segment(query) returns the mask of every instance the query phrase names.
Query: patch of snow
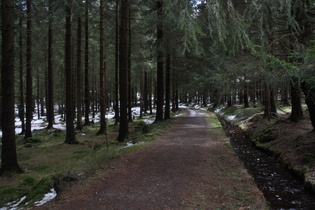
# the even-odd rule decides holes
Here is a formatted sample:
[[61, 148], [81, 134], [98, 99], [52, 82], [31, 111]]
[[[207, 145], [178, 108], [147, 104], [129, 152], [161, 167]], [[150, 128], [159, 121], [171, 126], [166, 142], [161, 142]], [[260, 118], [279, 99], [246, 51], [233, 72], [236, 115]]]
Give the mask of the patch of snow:
[[39, 201], [37, 201], [33, 204], [36, 206], [40, 206], [50, 201], [56, 197], [57, 195], [57, 194], [54, 188], [52, 188], [50, 192], [46, 194], [45, 194], [43, 199]]
[[218, 108], [217, 108], [213, 111], [216, 113], [220, 112], [223, 108], [224, 107], [220, 107]]
[[183, 113], [181, 113], [176, 115], [173, 117], [178, 117], [183, 115]]
[[193, 117], [195, 117], [197, 114], [197, 112], [193, 110], [189, 109], [189, 115]]
[[196, 109], [200, 109], [200, 106], [199, 105], [195, 105], [194, 108]]
[[231, 115], [226, 117], [230, 120], [234, 120], [236, 117], [236, 115]]
[[0, 208], [0, 210], [15, 210], [19, 209], [16, 207], [27, 197], [25, 196], [23, 197], [18, 201], [15, 201], [7, 203], [6, 206], [8, 207], [4, 207]]
[[138, 144], [142, 144], [145, 142], [139, 142], [134, 144], [131, 142], [127, 142], [127, 145], [122, 148], [125, 148], [130, 147]]
[[147, 124], [151, 124], [156, 120], [154, 119], [143, 119], [143, 121]]

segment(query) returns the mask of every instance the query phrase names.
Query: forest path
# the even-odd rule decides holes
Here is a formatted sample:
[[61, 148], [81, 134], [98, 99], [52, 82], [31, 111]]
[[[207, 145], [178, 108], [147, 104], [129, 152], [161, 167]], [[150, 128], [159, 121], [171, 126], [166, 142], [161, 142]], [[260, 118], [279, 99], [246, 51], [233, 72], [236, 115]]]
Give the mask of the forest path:
[[157, 141], [150, 145], [122, 156], [109, 168], [102, 171], [101, 179], [90, 179], [72, 187], [61, 195], [59, 199], [41, 207], [41, 209], [168, 209], [199, 208], [203, 209], [224, 208], [233, 209], [246, 208], [261, 209], [265, 208], [265, 201], [261, 193], [256, 187], [252, 178], [246, 171], [231, 148], [221, 128], [215, 128], [214, 124], [209, 123], [208, 119], [214, 115], [197, 110], [187, 109], [188, 115], [180, 117], [174, 121], [169, 129]]

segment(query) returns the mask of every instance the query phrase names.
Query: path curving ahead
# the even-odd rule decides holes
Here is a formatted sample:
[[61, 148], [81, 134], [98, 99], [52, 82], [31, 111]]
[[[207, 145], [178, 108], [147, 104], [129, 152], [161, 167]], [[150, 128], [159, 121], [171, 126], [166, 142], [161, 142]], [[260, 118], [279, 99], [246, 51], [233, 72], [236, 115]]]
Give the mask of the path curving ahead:
[[71, 187], [68, 191], [63, 193], [59, 199], [41, 207], [41, 209], [172, 209], [197, 208], [206, 209], [221, 208], [236, 209], [243, 208], [262, 209], [266, 207], [264, 198], [232, 150], [222, 130], [212, 125], [208, 120], [213, 114], [196, 110], [187, 109], [188, 115], [180, 117], [173, 122], [171, 127], [153, 144], [122, 156], [113, 167], [102, 171], [102, 179], [90, 180]]

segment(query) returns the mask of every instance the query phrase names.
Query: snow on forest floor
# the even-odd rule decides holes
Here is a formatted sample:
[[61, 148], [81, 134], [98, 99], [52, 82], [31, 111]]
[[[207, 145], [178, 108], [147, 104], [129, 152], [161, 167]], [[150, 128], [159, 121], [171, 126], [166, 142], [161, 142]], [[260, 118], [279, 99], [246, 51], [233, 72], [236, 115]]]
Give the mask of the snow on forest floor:
[[[35, 130], [40, 130], [46, 128], [47, 126], [46, 116], [41, 116], [43, 117], [38, 118], [38, 116], [35, 112], [33, 118], [31, 125], [32, 127], [31, 126], [32, 131]], [[66, 124], [64, 120], [62, 115], [58, 114], [56, 115], [55, 116], [55, 124], [52, 126], [56, 129], [66, 130]], [[152, 109], [153, 115], [143, 115], [143, 121], [147, 124], [151, 124], [154, 122], [155, 118], [154, 114], [156, 113], [156, 109]], [[16, 134], [20, 134], [22, 130], [21, 125], [22, 124], [19, 118], [17, 116], [15, 119], [15, 132]], [[134, 119], [140, 116], [140, 107], [133, 107], [132, 110], [132, 114]], [[106, 113], [106, 119], [112, 122], [115, 114], [113, 110], [111, 110]], [[94, 119], [91, 114], [90, 119], [90, 121], [97, 122], [99, 121], [99, 117], [100, 113], [96, 113]], [[194, 109], [206, 110], [208, 108], [203, 108], [198, 105], [191, 105], [190, 107]], [[179, 108], [187, 108], [187, 106], [180, 104]], [[182, 115], [183, 114], [178, 114], [173, 117], [178, 117]], [[2, 132], [0, 129], [0, 139], [2, 136]], [[18, 112], [16, 110], [16, 116]]]
[[[46, 116], [41, 116], [43, 117], [38, 118], [38, 115], [36, 113], [33, 115], [33, 119], [31, 123], [31, 127], [32, 131], [35, 130], [40, 130], [46, 128], [47, 126]], [[66, 130], [66, 124], [62, 116], [63, 115], [58, 114], [56, 115], [55, 116], [55, 124], [52, 126], [56, 129]], [[21, 126], [22, 124], [20, 120], [20, 118], [16, 117], [15, 120], [15, 132], [16, 134], [20, 134], [22, 130]], [[147, 124], [152, 124], [154, 121], [154, 116], [150, 115], [145, 115], [147, 116], [143, 116], [143, 121]], [[133, 106], [132, 111], [133, 118], [136, 118], [140, 116], [140, 107], [134, 107]], [[107, 120], [112, 121], [114, 117], [115, 114], [113, 110], [111, 110], [105, 114], [107, 115], [106, 116]], [[90, 121], [96, 122], [100, 121], [99, 120], [100, 113], [96, 113], [94, 119], [92, 115], [90, 117]], [[2, 132], [0, 129], [0, 139], [2, 136]], [[153, 110], [153, 114], [157, 111]]]

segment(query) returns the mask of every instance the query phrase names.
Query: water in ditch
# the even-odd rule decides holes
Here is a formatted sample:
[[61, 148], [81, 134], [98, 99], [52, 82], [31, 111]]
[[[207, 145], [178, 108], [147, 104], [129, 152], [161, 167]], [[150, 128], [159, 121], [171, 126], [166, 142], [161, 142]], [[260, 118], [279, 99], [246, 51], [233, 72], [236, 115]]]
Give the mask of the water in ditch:
[[256, 184], [263, 193], [271, 209], [315, 209], [315, 194], [308, 189], [303, 183], [303, 181], [298, 179], [291, 174], [290, 171], [283, 167], [279, 161], [272, 157], [256, 149], [252, 144], [245, 136], [243, 131], [238, 127], [229, 125], [224, 119], [220, 119], [222, 125], [225, 129], [226, 133], [229, 137], [234, 150], [237, 154], [250, 174], [254, 177]]

